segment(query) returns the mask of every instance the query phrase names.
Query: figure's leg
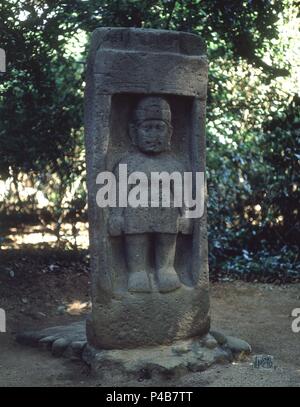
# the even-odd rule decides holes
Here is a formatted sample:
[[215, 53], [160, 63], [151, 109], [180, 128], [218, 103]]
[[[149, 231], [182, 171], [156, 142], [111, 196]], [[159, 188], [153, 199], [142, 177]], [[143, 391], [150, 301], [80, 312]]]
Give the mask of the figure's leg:
[[125, 235], [127, 261], [129, 274], [128, 279], [128, 290], [132, 292], [151, 292], [151, 287], [149, 277], [147, 273], [147, 256], [149, 244], [149, 237], [145, 234], [134, 234], [132, 235]]
[[155, 244], [155, 255], [157, 275], [158, 285], [160, 292], [167, 292], [175, 290], [181, 286], [181, 284], [177, 274], [174, 268], [177, 234], [160, 234], [162, 233], [156, 235]]

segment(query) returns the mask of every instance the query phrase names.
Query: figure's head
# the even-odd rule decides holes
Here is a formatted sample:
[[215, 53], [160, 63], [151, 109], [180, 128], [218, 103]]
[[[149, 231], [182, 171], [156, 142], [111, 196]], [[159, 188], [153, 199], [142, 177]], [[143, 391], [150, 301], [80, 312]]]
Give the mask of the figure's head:
[[149, 153], [159, 153], [168, 150], [170, 147], [170, 141], [172, 133], [171, 118], [171, 112], [169, 104], [164, 98], [155, 96], [147, 96], [140, 100], [134, 112], [134, 122], [131, 128], [135, 143], [142, 152]]

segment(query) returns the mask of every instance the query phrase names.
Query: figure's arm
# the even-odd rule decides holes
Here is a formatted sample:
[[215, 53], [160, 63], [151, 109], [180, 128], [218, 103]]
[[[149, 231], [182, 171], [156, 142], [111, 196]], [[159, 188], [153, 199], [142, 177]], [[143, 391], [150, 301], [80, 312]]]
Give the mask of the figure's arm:
[[[108, 227], [108, 231], [111, 237], [112, 236], [118, 236], [122, 235], [124, 227], [124, 209], [123, 207], [119, 207], [118, 203], [118, 199], [119, 197], [117, 195], [117, 200], [116, 207], [111, 207], [109, 211]], [[116, 180], [116, 189], [118, 195], [119, 187], [119, 173], [117, 169], [119, 164], [118, 162], [113, 172], [115, 176]]]
[[[179, 208], [180, 216], [178, 219], [178, 231], [183, 234], [192, 234], [193, 232], [193, 220], [190, 218], [186, 217], [186, 212], [188, 209], [185, 204], [184, 198], [183, 194], [182, 201], [182, 207]], [[186, 170], [183, 165], [179, 162], [177, 162], [178, 171], [181, 173], [182, 177], [183, 184], [182, 185], [184, 191], [184, 173]]]
[[108, 231], [111, 237], [112, 236], [118, 236], [122, 235], [123, 231], [124, 218], [123, 217], [123, 208], [111, 208], [110, 211], [108, 223]]
[[190, 218], [188, 218], [183, 215], [178, 218], [178, 230], [180, 233], [188, 235], [193, 233], [193, 220]]

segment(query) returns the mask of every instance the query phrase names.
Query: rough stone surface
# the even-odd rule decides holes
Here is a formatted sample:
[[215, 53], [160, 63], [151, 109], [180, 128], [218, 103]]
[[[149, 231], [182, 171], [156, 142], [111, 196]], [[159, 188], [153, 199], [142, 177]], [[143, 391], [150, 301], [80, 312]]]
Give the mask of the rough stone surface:
[[247, 354], [250, 354], [251, 352], [251, 346], [245, 341], [241, 339], [234, 337], [230, 336], [226, 336], [227, 340], [226, 344], [229, 349], [234, 353], [239, 353], [243, 352]]
[[212, 335], [208, 334], [201, 339], [202, 344], [206, 347], [212, 349], [216, 348], [218, 346], [218, 342], [217, 341]]
[[224, 345], [225, 344], [227, 340], [225, 335], [222, 333], [217, 331], [211, 330], [210, 333], [220, 345]]
[[86, 332], [86, 322], [83, 321], [78, 322], [63, 326], [58, 326], [44, 329], [37, 331], [30, 331], [19, 333], [15, 339], [21, 344], [38, 347], [42, 349], [51, 351], [53, 355], [57, 357], [61, 356], [76, 357], [80, 357], [84, 347], [87, 343]]
[[143, 348], [120, 350], [106, 350], [100, 351], [88, 346], [84, 350], [83, 355], [83, 359], [91, 366], [94, 373], [101, 378], [110, 375], [113, 377], [117, 376], [140, 379], [149, 379], [157, 375], [165, 379], [183, 375], [192, 372], [199, 372], [207, 369], [220, 360], [220, 352], [223, 352], [223, 358], [221, 363], [227, 363], [231, 360], [226, 351], [220, 348], [210, 349], [202, 345], [199, 340], [184, 340], [169, 346], [160, 346], [148, 348]]
[[[87, 323], [87, 330], [90, 343], [96, 347], [103, 349], [118, 349], [120, 344], [126, 340], [127, 347], [134, 348], [136, 342], [140, 346], [157, 345], [162, 343], [169, 344], [176, 340], [184, 339], [187, 336], [200, 336], [204, 334], [209, 330], [208, 303], [208, 297], [206, 291], [202, 290], [203, 294], [200, 303], [199, 298], [200, 290], [194, 291], [192, 289], [181, 287], [181, 288], [167, 295], [156, 292], [145, 295], [135, 295], [128, 293], [124, 294], [121, 299], [115, 299], [111, 302], [104, 304], [98, 303], [93, 306], [93, 313]], [[109, 315], [109, 322], [107, 319]]]
[[99, 208], [95, 200], [100, 187], [96, 182], [98, 174], [104, 171], [115, 172], [117, 179], [117, 187], [125, 183], [117, 177], [119, 165], [127, 165], [128, 176], [134, 171], [141, 171], [148, 176], [153, 172], [205, 172], [205, 132], [204, 128], [207, 80], [207, 61], [202, 40], [196, 35], [171, 31], [124, 28], [100, 28], [93, 33], [87, 69], [85, 101], [85, 126], [89, 205], [89, 212], [93, 310], [87, 324], [87, 335], [90, 345], [99, 349], [121, 349], [170, 344], [174, 341], [205, 335], [209, 330], [209, 315], [206, 210], [201, 218], [191, 220], [184, 217], [185, 207], [178, 208], [173, 205], [169, 208]]
[[114, 349], [110, 350], [104, 349], [100, 350], [88, 345], [85, 330], [85, 320], [65, 326], [58, 326], [37, 331], [21, 333], [16, 337], [19, 343], [30, 345], [49, 351], [53, 356], [75, 359], [81, 359], [90, 366], [93, 374], [100, 378], [119, 377], [122, 383], [126, 378], [149, 379], [157, 374], [166, 379], [171, 377], [184, 375], [190, 372], [204, 371], [214, 364], [225, 364], [231, 362], [242, 354], [248, 354], [251, 346], [246, 342], [233, 337], [223, 335], [218, 332], [214, 331], [214, 336], [219, 334], [226, 340], [222, 340], [223, 345], [218, 344], [213, 335], [209, 333], [203, 337], [177, 341], [169, 345], [159, 345], [152, 347], [141, 347], [134, 349]]

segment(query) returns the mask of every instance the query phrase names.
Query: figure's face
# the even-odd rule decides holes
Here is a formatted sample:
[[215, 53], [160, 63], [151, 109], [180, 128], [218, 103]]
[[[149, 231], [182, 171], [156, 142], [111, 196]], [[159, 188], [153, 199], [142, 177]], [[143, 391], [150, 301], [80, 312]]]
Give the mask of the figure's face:
[[170, 133], [169, 125], [162, 120], [149, 119], [144, 121], [137, 126], [137, 143], [140, 150], [147, 153], [159, 153], [164, 151], [168, 149]]

